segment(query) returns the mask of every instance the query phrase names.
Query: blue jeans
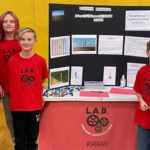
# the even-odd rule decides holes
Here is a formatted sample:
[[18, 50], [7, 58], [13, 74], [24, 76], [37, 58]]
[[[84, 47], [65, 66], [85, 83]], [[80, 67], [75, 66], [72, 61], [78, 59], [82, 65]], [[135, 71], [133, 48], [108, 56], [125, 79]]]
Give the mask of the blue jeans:
[[137, 134], [138, 146], [138, 150], [150, 150], [150, 129], [145, 129], [140, 126], [137, 126]]

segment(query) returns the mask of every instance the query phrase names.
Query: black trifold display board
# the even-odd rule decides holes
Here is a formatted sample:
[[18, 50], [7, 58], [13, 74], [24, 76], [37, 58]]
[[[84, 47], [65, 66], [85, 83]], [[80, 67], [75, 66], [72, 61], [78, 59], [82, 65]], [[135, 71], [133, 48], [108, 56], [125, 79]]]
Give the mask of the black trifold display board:
[[[128, 10], [150, 10], [150, 7], [145, 6], [141, 7], [137, 6], [97, 6], [99, 7], [104, 7], [111, 8], [111, 15], [112, 13], [113, 17], [105, 20], [104, 22], [93, 22], [90, 17], [85, 19], [81, 18], [75, 18], [75, 14], [80, 14], [81, 12], [79, 9], [79, 5], [75, 5], [53, 4], [49, 4], [49, 49], [50, 47], [50, 38], [52, 37], [56, 37], [69, 35], [70, 37], [75, 34], [82, 35], [94, 35], [92, 34], [97, 35], [97, 50], [98, 48], [98, 35], [114, 35], [133, 36], [146, 37], [150, 37], [150, 32], [148, 31], [125, 31], [125, 12]], [[71, 45], [70, 46], [70, 56], [60, 57], [51, 59], [50, 56], [50, 50], [49, 53], [49, 69], [68, 66], [83, 66], [83, 81], [102, 81], [103, 79], [103, 72], [104, 66], [116, 66], [116, 85], [119, 85], [122, 74], [126, 74], [125, 75], [126, 78], [127, 70], [127, 64], [128, 62], [133, 63], [147, 63], [147, 59], [142, 57], [137, 57], [121, 55], [106, 55], [90, 54], [72, 55], [71, 52]], [[63, 9], [65, 13], [63, 21], [59, 22], [56, 22], [52, 21], [52, 11], [55, 10], [61, 10]], [[94, 12], [94, 14], [98, 14], [98, 12]], [[105, 12], [105, 14], [110, 13], [110, 12]], [[70, 44], [71, 44], [71, 40], [70, 39]], [[83, 12], [86, 13], [86, 11]]]

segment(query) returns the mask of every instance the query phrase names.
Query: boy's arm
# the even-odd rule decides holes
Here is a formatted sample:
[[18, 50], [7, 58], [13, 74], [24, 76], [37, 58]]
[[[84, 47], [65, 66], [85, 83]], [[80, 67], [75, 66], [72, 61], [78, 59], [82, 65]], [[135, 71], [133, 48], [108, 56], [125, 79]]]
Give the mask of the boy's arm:
[[0, 73], [0, 98], [4, 97], [4, 92], [3, 88], [1, 84], [1, 80], [2, 78]]
[[[43, 88], [47, 88], [48, 86], [47, 87], [48, 81], [48, 79], [43, 79], [42, 82]], [[45, 101], [43, 100], [42, 105], [44, 108], [45, 102]]]
[[4, 97], [4, 91], [2, 85], [0, 83], [0, 98]]
[[141, 91], [140, 82], [142, 82], [141, 79], [142, 75], [141, 70], [139, 70], [136, 76], [136, 79], [134, 85], [134, 89], [136, 93], [136, 95], [140, 105], [140, 109], [143, 111], [147, 111], [149, 108], [150, 110], [150, 108], [143, 98], [142, 96], [143, 95], [139, 93], [143, 93]]
[[140, 109], [143, 111], [147, 111], [149, 108], [150, 110], [150, 108], [147, 103], [143, 100], [142, 95], [138, 93], [136, 93], [138, 101], [139, 101], [140, 105]]
[[[48, 88], [48, 81], [49, 73], [47, 67], [46, 62], [44, 59], [42, 70], [42, 82], [43, 88]], [[43, 110], [45, 107], [45, 102], [43, 99]]]

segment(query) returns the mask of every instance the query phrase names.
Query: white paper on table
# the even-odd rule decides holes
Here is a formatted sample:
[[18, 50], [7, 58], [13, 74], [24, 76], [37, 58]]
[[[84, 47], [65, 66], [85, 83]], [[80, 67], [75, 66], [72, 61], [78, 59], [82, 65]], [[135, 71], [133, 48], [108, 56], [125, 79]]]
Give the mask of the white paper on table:
[[125, 40], [124, 51], [124, 55], [133, 56], [141, 57], [145, 57], [145, 58], [147, 57], [146, 52], [146, 47], [147, 43], [150, 39], [150, 38], [142, 37], [129, 36], [125, 36]]
[[98, 54], [103, 54], [118, 55], [122, 55], [123, 49], [123, 36], [119, 35], [99, 35], [99, 41]]
[[112, 66], [104, 66], [104, 68], [103, 81], [104, 85], [115, 85], [116, 81], [116, 67]]
[[138, 71], [141, 67], [145, 65], [146, 64], [136, 63], [127, 63], [127, 86], [129, 87], [133, 87], [134, 86], [135, 78], [136, 80], [136, 75]]
[[71, 69], [71, 85], [82, 85], [82, 81], [83, 71], [83, 67], [79, 66], [72, 66]]
[[150, 31], [150, 10], [129, 10], [131, 11], [126, 11], [125, 26], [125, 30], [128, 31]]

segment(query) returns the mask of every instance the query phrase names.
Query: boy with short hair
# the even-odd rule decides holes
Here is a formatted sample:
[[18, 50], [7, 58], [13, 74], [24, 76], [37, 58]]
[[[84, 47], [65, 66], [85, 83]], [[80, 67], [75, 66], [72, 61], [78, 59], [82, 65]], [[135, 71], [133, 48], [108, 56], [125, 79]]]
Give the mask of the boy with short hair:
[[18, 54], [12, 57], [8, 63], [9, 82], [10, 102], [10, 108], [12, 112], [13, 121], [15, 138], [15, 150], [36, 150], [37, 145], [36, 142], [38, 134], [39, 126], [39, 120], [40, 112], [42, 108], [42, 81], [48, 77], [48, 72], [45, 59], [38, 55], [34, 52], [33, 47], [35, 45], [36, 41], [36, 34], [34, 30], [30, 28], [25, 28], [21, 30], [20, 31], [18, 35], [18, 39], [22, 49], [22, 51]]
[[[139, 103], [138, 107], [136, 111], [135, 117], [135, 121], [137, 125], [138, 137], [137, 135], [138, 145], [138, 150], [149, 150], [150, 148], [150, 64], [146, 64], [148, 65], [144, 65], [138, 72], [136, 76], [135, 84], [134, 85], [134, 89], [136, 92]], [[149, 59], [150, 57], [150, 41], [148, 41], [147, 44], [147, 48], [146, 53]]]

